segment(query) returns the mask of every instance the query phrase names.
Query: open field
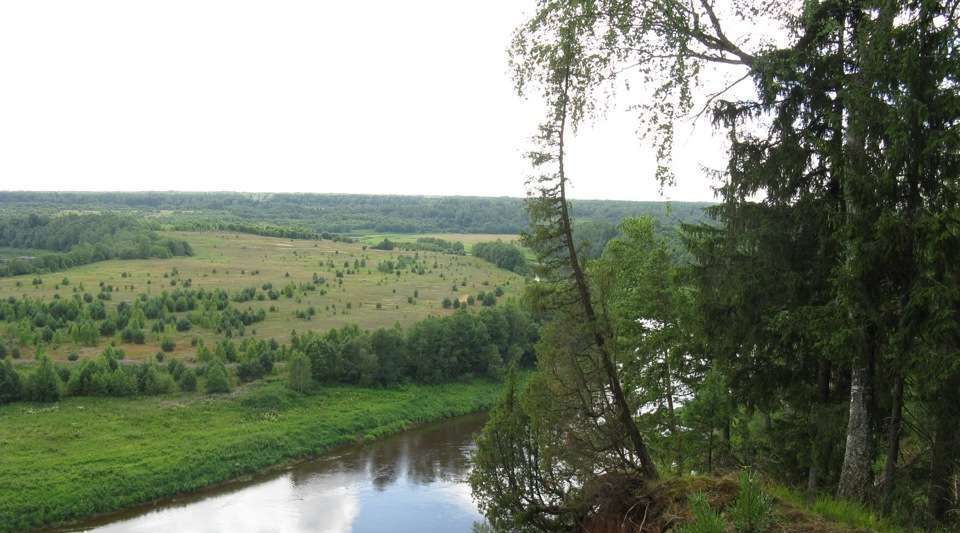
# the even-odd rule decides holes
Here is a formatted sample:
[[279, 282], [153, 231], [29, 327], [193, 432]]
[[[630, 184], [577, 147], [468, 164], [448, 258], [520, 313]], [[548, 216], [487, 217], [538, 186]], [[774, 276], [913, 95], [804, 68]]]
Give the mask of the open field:
[[[278, 291], [288, 284], [311, 284], [316, 276], [325, 280], [313, 291], [296, 290], [292, 296], [230, 304], [239, 309], [266, 310], [266, 319], [248, 327], [245, 335], [286, 341], [293, 331], [326, 330], [352, 323], [368, 329], [410, 324], [428, 316], [452, 313], [441, 306], [443, 298], [466, 300], [467, 296], [501, 287], [505, 298], [521, 294], [524, 279], [474, 257], [425, 252], [380, 251], [367, 248], [365, 244], [273, 238], [244, 234], [216, 232], [168, 232], [165, 236], [189, 241], [196, 255], [166, 259], [114, 260], [90, 264], [51, 274], [20, 276], [0, 279], [0, 295], [50, 300], [57, 295], [65, 299], [85, 292], [98, 293], [101, 283], [115, 287], [107, 307], [135, 299], [141, 293], [156, 295], [185, 285], [193, 289], [224, 289], [231, 293], [270, 284]], [[171, 356], [189, 360], [195, 353], [190, 341], [194, 336], [209, 342], [223, 337], [213, 331], [195, 327], [191, 331], [172, 334], [177, 346]], [[61, 361], [74, 351], [82, 358], [96, 356], [109, 340], [103, 337], [97, 347], [83, 347], [70, 342], [45, 346], [46, 353]], [[144, 359], [159, 351], [160, 335], [150, 334], [143, 345], [117, 343], [134, 359]], [[424, 271], [421, 275], [407, 268], [386, 273], [377, 268], [383, 262], [416, 256]], [[305, 316], [311, 307], [315, 313], [308, 319], [296, 317], [298, 311]], [[24, 358], [29, 359], [30, 349], [24, 349]], [[33, 285], [37, 277], [43, 282]]]
[[500, 384], [484, 381], [391, 389], [328, 388], [309, 396], [291, 392], [280, 380], [272, 379], [240, 389], [230, 395], [215, 397], [188, 393], [129, 399], [78, 397], [47, 406], [21, 403], [0, 406], [0, 531], [11, 531], [59, 523], [211, 485], [298, 458], [316, 455], [337, 445], [379, 437], [418, 423], [488, 409], [500, 391]]

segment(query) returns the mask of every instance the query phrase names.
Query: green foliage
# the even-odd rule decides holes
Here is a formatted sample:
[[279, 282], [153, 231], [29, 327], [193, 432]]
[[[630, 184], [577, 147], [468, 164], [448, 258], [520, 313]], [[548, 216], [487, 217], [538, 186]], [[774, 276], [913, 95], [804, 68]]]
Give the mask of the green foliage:
[[370, 247], [379, 250], [383, 250], [387, 251], [392, 250], [396, 247], [395, 243], [385, 238], [380, 242]]
[[0, 277], [41, 272], [50, 272], [99, 261], [116, 258], [127, 259], [192, 255], [192, 248], [186, 242], [161, 238], [134, 218], [112, 214], [64, 214], [53, 217], [48, 217], [32, 214], [22, 217], [7, 217], [0, 220], [0, 246], [48, 250], [53, 252], [38, 257], [20, 258], [0, 263]]
[[395, 245], [403, 250], [414, 251], [428, 251], [444, 253], [456, 255], [465, 255], [465, 249], [463, 243], [459, 241], [449, 241], [444, 239], [432, 237], [419, 237], [413, 243], [405, 242], [399, 242]]
[[493, 292], [486, 292], [481, 294], [480, 300], [483, 307], [490, 307], [495, 305], [497, 300], [496, 299], [496, 294]]
[[267, 351], [263, 351], [258, 353], [254, 350], [245, 352], [243, 359], [237, 367], [237, 373], [238, 377], [241, 381], [248, 382], [261, 378], [271, 372], [273, 368], [273, 355]]
[[701, 492], [697, 492], [692, 494], [688, 497], [693, 521], [680, 527], [677, 533], [726, 533], [726, 528], [724, 522], [719, 513], [711, 509], [707, 496]]
[[181, 391], [186, 392], [193, 392], [197, 390], [197, 379], [196, 372], [191, 368], [185, 368], [176, 380]]
[[485, 260], [499, 267], [516, 273], [523, 274], [527, 272], [528, 268], [523, 251], [515, 245], [498, 240], [494, 242], [483, 242], [474, 244], [472, 248], [472, 254]]
[[21, 380], [19, 374], [14, 367], [10, 359], [5, 359], [0, 364], [0, 404], [15, 402], [21, 399], [23, 393]]
[[[164, 221], [180, 230], [223, 230], [292, 238], [344, 239], [336, 234], [363, 231], [379, 233], [475, 233], [518, 234], [528, 228], [523, 198], [496, 198], [325, 194], [272, 194], [268, 196], [240, 193], [185, 193], [181, 192], [121, 193], [55, 193], [2, 191], [0, 195], [0, 203], [13, 212], [56, 212], [69, 209], [108, 210], [138, 214], [165, 212]], [[709, 204], [690, 202], [640, 202], [597, 200], [579, 200], [574, 207], [577, 217], [583, 220], [597, 220], [616, 226], [624, 217], [650, 215], [664, 221], [665, 225], [676, 226], [678, 221], [695, 222], [706, 219], [702, 209]]]
[[205, 389], [206, 393], [229, 393], [231, 390], [229, 375], [226, 368], [222, 362], [215, 360], [206, 368], [205, 375], [206, 380]]
[[102, 384], [97, 387], [101, 390], [105, 390], [108, 396], [119, 397], [127, 397], [136, 395], [138, 392], [138, 384], [137, 377], [134, 372], [130, 371], [125, 366], [119, 366], [111, 371], [98, 374]]
[[[334, 386], [320, 395], [300, 395], [290, 391], [280, 379], [249, 386], [235, 395], [211, 397], [181, 396], [174, 409], [168, 397], [144, 397], [124, 399], [87, 397], [65, 399], [60, 408], [38, 412], [15, 405], [0, 405], [0, 442], [18, 451], [0, 460], [0, 529], [20, 531], [63, 522], [172, 496], [257, 472], [263, 468], [322, 453], [334, 447], [397, 432], [411, 425], [486, 409], [498, 395], [501, 385], [485, 381], [376, 390]], [[38, 475], [21, 475], [32, 468]]]
[[100, 389], [101, 381], [97, 379], [98, 375], [105, 370], [98, 362], [91, 360], [85, 360], [72, 374], [66, 386], [67, 394], [72, 396], [83, 395], [93, 395], [105, 392]]
[[39, 357], [39, 366], [29, 377], [27, 381], [26, 394], [26, 398], [31, 401], [38, 402], [55, 402], [60, 400], [63, 384], [60, 376], [52, 360], [45, 356]]
[[882, 533], [901, 533], [905, 528], [899, 527], [887, 520], [880, 518], [876, 513], [862, 504], [838, 499], [824, 495], [819, 495], [811, 502], [808, 497], [783, 485], [771, 485], [766, 490], [778, 500], [786, 502], [795, 507], [802, 509], [823, 518], [854, 529]]
[[139, 392], [144, 395], [151, 396], [170, 393], [175, 390], [176, 384], [173, 377], [168, 373], [161, 370], [155, 363], [147, 363], [140, 366], [137, 379]]
[[769, 528], [773, 521], [772, 508], [772, 501], [763, 491], [757, 474], [748, 469], [743, 469], [739, 474], [738, 494], [731, 507], [728, 511], [729, 516], [738, 533], [763, 533]]
[[300, 352], [294, 352], [287, 363], [288, 367], [288, 385], [292, 390], [303, 393], [311, 389], [312, 376], [311, 363], [309, 358]]
[[566, 483], [567, 479], [550, 472], [550, 465], [545, 461], [530, 461], [542, 448], [543, 441], [550, 438], [549, 421], [542, 426], [530, 417], [528, 399], [536, 387], [530, 384], [541, 381], [535, 373], [530, 383], [524, 384], [512, 368], [507, 375], [503, 392], [490, 412], [488, 421], [477, 440], [477, 449], [473, 457], [474, 467], [469, 478], [473, 494], [480, 510], [497, 531], [521, 530], [531, 527], [542, 530], [573, 530], [571, 514], [533, 513], [529, 511], [542, 508], [557, 508], [575, 498], [565, 498], [567, 488], [559, 486]]
[[582, 256], [594, 259], [599, 258], [602, 254], [607, 243], [618, 235], [617, 225], [606, 221], [600, 221], [587, 220], [583, 221], [575, 221], [573, 228], [573, 233], [577, 248]]
[[[526, 240], [546, 275], [534, 289], [546, 304], [577, 300], [586, 309], [579, 322], [595, 323], [589, 308], [595, 301], [613, 321], [591, 328], [602, 355], [605, 333], [632, 357], [620, 359], [629, 391], [637, 391], [642, 429], [671, 453], [665, 462], [683, 468], [691, 440], [711, 465], [712, 438], [722, 436], [724, 455], [766, 468], [786, 480], [867, 502], [878, 487], [888, 505], [897, 493], [927, 497], [928, 512], [905, 518], [928, 528], [946, 525], [957, 498], [948, 491], [958, 458], [955, 407], [960, 397], [960, 365], [955, 353], [960, 303], [960, 197], [956, 193], [960, 167], [960, 140], [955, 131], [960, 116], [955, 4], [942, 2], [802, 3], [790, 6], [748, 1], [726, 11], [715, 2], [560, 2], [544, 2], [515, 35], [511, 54], [518, 90], [543, 96], [548, 109], [532, 159], [538, 174], [531, 181], [531, 227]], [[610, 254], [628, 259], [598, 268], [572, 253], [563, 156], [564, 136], [605, 107], [624, 70], [639, 70], [652, 96], [639, 103], [642, 130], [653, 135], [661, 184], [672, 183], [673, 124], [692, 110], [703, 73], [735, 65], [754, 93], [723, 96], [731, 87], [717, 87], [704, 110], [732, 142], [719, 193], [724, 203], [711, 209], [717, 223], [690, 228], [685, 237], [693, 260], [681, 271], [655, 267], [674, 251], [647, 253], [638, 238]], [[548, 329], [540, 358], [556, 373], [590, 366], [563, 365], [562, 355], [595, 362], [576, 333], [577, 319]], [[676, 386], [705, 396], [680, 415], [696, 427], [678, 427], [672, 389]], [[730, 38], [723, 28], [761, 26], [779, 30], [771, 42]], [[588, 372], [570, 372], [556, 386], [582, 374], [580, 390], [609, 397]], [[883, 484], [873, 485], [877, 463], [885, 461]], [[565, 291], [575, 278], [579, 295]], [[591, 274], [586, 284], [578, 262]]]

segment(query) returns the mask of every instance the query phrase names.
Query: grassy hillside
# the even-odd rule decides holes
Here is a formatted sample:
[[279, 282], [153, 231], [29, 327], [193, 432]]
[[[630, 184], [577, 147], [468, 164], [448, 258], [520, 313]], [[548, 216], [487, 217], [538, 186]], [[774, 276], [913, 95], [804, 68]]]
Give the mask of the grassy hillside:
[[[352, 323], [369, 329], [410, 324], [431, 315], [444, 315], [454, 312], [440, 305], [445, 298], [466, 300], [467, 296], [501, 287], [504, 299], [521, 294], [524, 279], [477, 258], [429, 252], [380, 251], [361, 243], [285, 239], [224, 232], [167, 232], [162, 235], [190, 243], [194, 256], [159, 259], [104, 261], [46, 275], [27, 275], [0, 279], [0, 299], [12, 296], [51, 301], [55, 296], [66, 299], [85, 292], [98, 293], [101, 284], [115, 288], [107, 305], [133, 301], [140, 293], [153, 295], [187, 286], [193, 289], [224, 289], [231, 293], [254, 287], [261, 294], [266, 283], [279, 292], [284, 286], [313, 283], [315, 275], [325, 280], [315, 291], [294, 290], [292, 296], [231, 304], [238, 309], [265, 310], [266, 319], [247, 328], [246, 335], [286, 342], [292, 331], [322, 331]], [[176, 345], [172, 357], [190, 358], [196, 350], [190, 344], [194, 336], [209, 342], [223, 337], [210, 330], [196, 327], [187, 332], [171, 333]], [[77, 352], [81, 359], [99, 354], [108, 339], [104, 337], [97, 347], [84, 347], [68, 341], [45, 346], [47, 354], [61, 360], [71, 352]], [[146, 344], [126, 344], [114, 338], [133, 359], [145, 359], [160, 350], [160, 336], [149, 333]], [[425, 268], [422, 274], [406, 269], [385, 272], [378, 269], [379, 264], [398, 260], [401, 256], [416, 257]], [[0, 337], [7, 333], [11, 324], [0, 321]], [[306, 315], [312, 307], [315, 313], [307, 319], [297, 317]], [[23, 349], [25, 359], [33, 352], [29, 347]]]

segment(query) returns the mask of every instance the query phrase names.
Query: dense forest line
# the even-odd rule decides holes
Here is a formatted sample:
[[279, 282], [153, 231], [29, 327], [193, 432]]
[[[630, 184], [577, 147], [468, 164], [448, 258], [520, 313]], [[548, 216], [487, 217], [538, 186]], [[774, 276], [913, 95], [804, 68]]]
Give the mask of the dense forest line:
[[191, 246], [186, 241], [163, 238], [132, 217], [114, 214], [77, 214], [69, 213], [57, 216], [46, 216], [33, 213], [23, 216], [9, 216], [0, 218], [0, 247], [8, 247], [17, 249], [42, 250], [43, 254], [15, 256], [0, 262], [0, 276], [6, 276], [57, 271], [76, 266], [114, 258], [126, 259], [161, 258], [189, 255], [193, 253]]
[[[528, 382], [511, 384], [480, 437], [472, 475], [473, 494], [496, 531], [672, 531], [721, 533], [727, 531], [958, 531], [960, 509], [960, 157], [960, 2], [949, 1], [769, 3], [750, 0], [722, 9], [719, 2], [637, 2], [560, 0], [540, 3], [537, 12], [515, 34], [511, 56], [519, 90], [545, 98], [548, 109], [538, 130], [529, 208], [531, 228], [523, 243], [536, 254], [537, 283], [529, 285], [530, 304], [547, 316], [537, 348], [538, 371]], [[730, 143], [726, 165], [718, 174], [722, 203], [710, 209], [716, 223], [686, 225], [682, 238], [687, 260], [679, 261], [650, 219], [628, 220], [597, 259], [582, 255], [575, 239], [577, 211], [568, 209], [565, 153], [570, 134], [610, 104], [624, 71], [634, 69], [645, 76], [651, 98], [637, 105], [642, 127], [657, 148], [660, 184], [670, 184], [675, 117], [704, 114]], [[721, 85], [702, 102], [693, 96], [715, 69], [755, 91], [741, 94]], [[783, 505], [805, 501], [845, 523], [794, 527], [805, 515]], [[732, 40], [726, 30], [764, 25], [782, 29], [777, 39]], [[739, 478], [729, 497], [717, 497], [732, 476]], [[775, 484], [791, 487], [795, 499], [775, 493]]]
[[[28, 213], [39, 212], [51, 213], [66, 210], [102, 210], [139, 213], [174, 228], [180, 225], [193, 225], [199, 228], [235, 223], [265, 223], [321, 233], [339, 234], [364, 232], [385, 233], [425, 233], [429, 232], [518, 234], [529, 226], [524, 199], [504, 197], [443, 197], [333, 194], [141, 192], [22, 192], [0, 191], [0, 207], [6, 212]], [[640, 202], [601, 200], [577, 200], [571, 206], [579, 220], [603, 222], [613, 225], [630, 216], [651, 215], [664, 227], [674, 228], [682, 222], [693, 223], [706, 220], [703, 210], [708, 204], [691, 202]]]

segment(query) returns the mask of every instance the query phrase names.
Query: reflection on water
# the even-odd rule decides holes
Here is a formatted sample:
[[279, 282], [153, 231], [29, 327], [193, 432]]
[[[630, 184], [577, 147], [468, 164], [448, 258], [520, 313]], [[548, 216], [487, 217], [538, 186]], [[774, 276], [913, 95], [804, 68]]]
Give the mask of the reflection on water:
[[297, 465], [286, 471], [172, 500], [144, 508], [138, 508], [97, 518], [74, 527], [70, 531], [127, 532], [167, 532], [176, 531], [205, 532], [371, 532], [470, 531], [473, 523], [482, 520], [471, 498], [466, 479], [469, 469], [468, 456], [485, 419], [484, 415], [471, 415], [418, 428], [366, 445], [341, 449], [317, 460]]

